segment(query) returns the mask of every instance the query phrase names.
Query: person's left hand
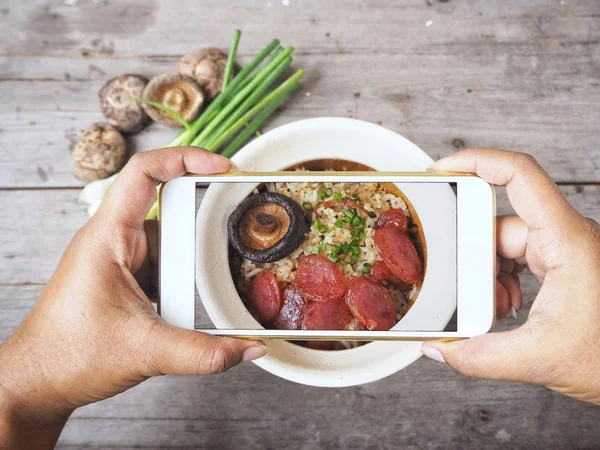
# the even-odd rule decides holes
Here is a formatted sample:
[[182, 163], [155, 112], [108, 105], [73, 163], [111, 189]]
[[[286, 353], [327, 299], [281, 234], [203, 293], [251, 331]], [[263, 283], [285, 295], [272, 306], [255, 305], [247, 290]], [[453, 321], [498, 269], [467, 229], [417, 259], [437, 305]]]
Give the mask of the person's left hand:
[[[64, 422], [75, 408], [116, 395], [150, 377], [167, 374], [208, 374], [222, 372], [242, 361], [254, 360], [268, 354], [268, 348], [259, 342], [216, 337], [171, 326], [163, 321], [156, 312], [134, 276], [144, 264], [149, 250], [143, 221], [154, 201], [156, 185], [187, 173], [211, 173], [227, 171], [232, 167], [229, 160], [194, 147], [183, 147], [157, 150], [135, 155], [123, 169], [96, 214], [74, 237], [32, 311], [12, 336], [0, 346], [0, 424], [21, 419], [50, 424]], [[15, 442], [0, 431], [0, 444]]]

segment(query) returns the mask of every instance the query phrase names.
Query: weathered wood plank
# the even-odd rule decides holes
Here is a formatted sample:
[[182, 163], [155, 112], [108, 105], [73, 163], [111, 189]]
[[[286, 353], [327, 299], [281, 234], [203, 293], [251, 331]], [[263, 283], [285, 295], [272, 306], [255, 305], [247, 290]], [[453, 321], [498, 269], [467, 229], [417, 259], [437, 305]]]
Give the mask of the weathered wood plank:
[[[196, 4], [158, 5], [148, 2], [125, 5], [83, 3], [72, 6], [59, 3], [10, 9], [0, 20], [6, 23], [1, 32], [12, 35], [0, 48], [0, 94], [3, 98], [0, 146], [12, 149], [1, 157], [0, 187], [71, 186], [80, 184], [70, 174], [69, 146], [81, 128], [102, 117], [98, 110], [97, 91], [106, 78], [125, 72], [141, 72], [148, 75], [175, 69], [178, 55], [198, 45], [228, 44], [230, 31], [222, 23], [235, 23], [240, 14], [245, 14], [241, 61], [245, 61], [268, 39], [263, 30], [264, 19], [276, 18], [271, 33], [298, 47], [297, 65], [307, 68], [306, 97], [300, 96], [288, 104], [285, 116], [272, 122], [271, 126], [301, 118], [331, 115], [355, 117], [383, 124], [407, 136], [436, 158], [454, 152], [453, 139], [460, 138], [466, 145], [501, 146], [533, 153], [558, 181], [600, 181], [600, 151], [595, 144], [598, 136], [600, 85], [597, 75], [600, 61], [600, 33], [595, 20], [600, 8], [596, 2], [581, 2], [576, 5], [539, 2], [474, 2], [467, 4], [413, 1], [391, 6], [376, 2], [346, 2], [343, 8], [336, 2], [291, 4], [288, 8], [275, 1], [271, 6], [245, 4], [233, 6], [215, 2], [203, 6], [202, 36], [184, 19], [174, 34], [171, 21], [193, 13]], [[165, 145], [172, 132], [158, 127], [133, 140], [136, 149]], [[103, 23], [103, 28], [88, 25], [86, 19], [90, 16]], [[425, 20], [434, 20], [432, 27], [424, 27]], [[135, 17], [135, 26], [123, 26]]]
[[[517, 1], [426, 2], [421, 0], [391, 3], [384, 0], [320, 2], [316, 0], [301, 2], [290, 1], [288, 7], [280, 1], [254, 3], [244, 2], [225, 3], [215, 0], [200, 3], [190, 0], [173, 3], [152, 1], [79, 2], [70, 5], [58, 0], [50, 2], [28, 2], [25, 6], [15, 0], [7, 3], [0, 18], [0, 39], [5, 54], [66, 56], [107, 55], [117, 58], [151, 54], [176, 55], [187, 51], [194, 46], [216, 45], [228, 46], [233, 25], [242, 28], [245, 33], [243, 52], [256, 51], [273, 35], [290, 45], [301, 41], [306, 51], [321, 52], [401, 52], [405, 49], [444, 54], [453, 50], [452, 44], [471, 48], [473, 53], [486, 53], [492, 58], [494, 45], [507, 46], [519, 44], [528, 49], [536, 48], [540, 50], [562, 39], [572, 42], [588, 42], [597, 37], [596, 16], [600, 7], [592, 0], [573, 2]], [[269, 24], [269, 34], [265, 37], [265, 24]], [[425, 26], [426, 20], [433, 20], [430, 27]]]

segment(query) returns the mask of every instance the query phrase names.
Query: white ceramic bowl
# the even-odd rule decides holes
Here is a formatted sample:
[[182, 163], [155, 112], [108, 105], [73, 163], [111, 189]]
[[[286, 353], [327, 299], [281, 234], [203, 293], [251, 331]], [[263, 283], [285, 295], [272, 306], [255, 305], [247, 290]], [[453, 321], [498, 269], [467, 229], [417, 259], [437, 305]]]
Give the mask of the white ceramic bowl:
[[[400, 171], [420, 171], [432, 164], [432, 159], [407, 139], [385, 128], [366, 122], [344, 118], [318, 118], [294, 122], [265, 133], [242, 149], [233, 159], [240, 169], [250, 171], [275, 171], [310, 160], [329, 158], [337, 158], [361, 163], [377, 170]], [[303, 384], [317, 386], [338, 387], [362, 384], [388, 376], [409, 365], [421, 356], [420, 342], [373, 342], [354, 349], [338, 351], [313, 350], [283, 341], [274, 340], [267, 342], [273, 352], [256, 362], [258, 366], [280, 377]], [[196, 279], [200, 296], [211, 319], [218, 328], [261, 328], [259, 324], [246, 309], [236, 291], [228, 265], [226, 225], [228, 215], [250, 192], [247, 187], [231, 185], [213, 185], [207, 190], [197, 217], [211, 217], [211, 233], [205, 233], [197, 226], [197, 268]], [[453, 211], [444, 209], [444, 205], [452, 205], [455, 198], [449, 186], [439, 186], [435, 196], [417, 190], [410, 192], [403, 190], [417, 212], [423, 228], [428, 252], [426, 273], [419, 297], [407, 314], [394, 328], [410, 330], [421, 329], [442, 330], [449, 321], [455, 309], [455, 301], [448, 296], [447, 287], [454, 282], [443, 266], [450, 248], [446, 239], [438, 233], [431, 233]]]

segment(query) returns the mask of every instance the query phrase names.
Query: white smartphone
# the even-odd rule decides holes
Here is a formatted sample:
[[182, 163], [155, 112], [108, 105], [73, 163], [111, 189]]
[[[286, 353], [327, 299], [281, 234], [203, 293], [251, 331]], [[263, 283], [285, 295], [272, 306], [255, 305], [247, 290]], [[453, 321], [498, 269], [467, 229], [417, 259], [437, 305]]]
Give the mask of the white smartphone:
[[298, 171], [261, 173], [239, 172], [211, 175], [188, 175], [165, 184], [160, 191], [160, 288], [159, 311], [167, 323], [212, 334], [250, 338], [291, 340], [315, 348], [345, 348], [374, 340], [462, 339], [489, 332], [495, 321], [495, 196], [493, 187], [474, 175], [445, 173], [323, 172]]

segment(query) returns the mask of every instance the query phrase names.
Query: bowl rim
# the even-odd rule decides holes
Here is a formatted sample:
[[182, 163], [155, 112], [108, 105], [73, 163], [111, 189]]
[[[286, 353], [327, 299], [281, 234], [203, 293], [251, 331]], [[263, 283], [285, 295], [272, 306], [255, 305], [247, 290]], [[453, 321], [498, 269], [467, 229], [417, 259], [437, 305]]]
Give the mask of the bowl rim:
[[[354, 353], [359, 356], [361, 348], [383, 349], [395, 354], [401, 352], [400, 357], [390, 362], [390, 358], [373, 368], [373, 362], [367, 365], [367, 370], [354, 370], [348, 374], [341, 374], [324, 362], [322, 355], [331, 355], [332, 352], [305, 348], [283, 341], [269, 341], [268, 345], [274, 347], [274, 353], [285, 351], [304, 357], [308, 354], [315, 357], [321, 356], [321, 366], [290, 369], [289, 365], [276, 354], [269, 355], [254, 362], [260, 367], [279, 377], [303, 384], [327, 387], [338, 387], [362, 384], [378, 380], [398, 371], [412, 363], [421, 356], [420, 348], [421, 342], [374, 342], [362, 347], [334, 352], [349, 355]], [[413, 159], [418, 159], [421, 171], [433, 161], [426, 153], [404, 137], [381, 126], [355, 119], [330, 117], [307, 119], [289, 123], [265, 133], [240, 150], [232, 159], [235, 164], [245, 170], [249, 170], [254, 160], [269, 144], [287, 136], [309, 132], [318, 129], [323, 130], [340, 128], [368, 136], [377, 136], [384, 140], [390, 140], [410, 152]], [[288, 160], [285, 167], [304, 161], [316, 159], [295, 155], [292, 160]], [[205, 306], [213, 321], [220, 313], [208, 302]], [[338, 151], [336, 155], [326, 155], [330, 157], [354, 160]], [[377, 169], [380, 162], [374, 164], [372, 160], [365, 162], [359, 161]], [[211, 186], [205, 195], [205, 201], [210, 195]], [[448, 322], [452, 315], [452, 311], [445, 320], [444, 324]], [[271, 170], [277, 170], [283, 167], [271, 167]], [[201, 291], [204, 287], [199, 284], [197, 289]], [[208, 292], [200, 292], [203, 298]], [[197, 259], [201, 253], [197, 250]], [[230, 273], [228, 278], [232, 278]]]

